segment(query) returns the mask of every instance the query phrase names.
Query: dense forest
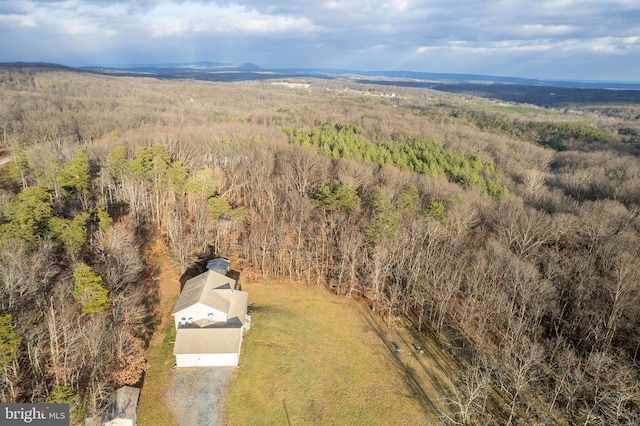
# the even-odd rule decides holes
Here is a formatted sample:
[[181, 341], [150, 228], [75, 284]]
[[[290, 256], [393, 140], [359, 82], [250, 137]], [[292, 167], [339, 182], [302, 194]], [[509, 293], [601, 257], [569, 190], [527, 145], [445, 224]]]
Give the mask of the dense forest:
[[640, 104], [569, 104], [550, 109], [428, 90], [320, 80], [224, 83], [160, 80], [30, 68], [0, 68], [0, 145], [12, 159], [3, 169], [0, 197], [0, 400], [70, 402], [74, 421], [103, 412], [109, 392], [120, 385], [137, 383], [146, 367], [143, 350], [153, 330], [153, 272], [145, 261], [144, 246], [155, 238], [164, 238], [182, 272], [196, 260], [212, 253], [237, 259], [242, 268], [267, 277], [288, 277], [321, 286], [339, 294], [360, 299], [388, 321], [399, 315], [409, 316], [421, 332], [434, 334], [456, 360], [455, 387], [445, 396], [451, 410], [441, 418], [448, 424], [631, 424], [640, 423], [640, 305], [640, 162], [635, 154], [640, 143]]

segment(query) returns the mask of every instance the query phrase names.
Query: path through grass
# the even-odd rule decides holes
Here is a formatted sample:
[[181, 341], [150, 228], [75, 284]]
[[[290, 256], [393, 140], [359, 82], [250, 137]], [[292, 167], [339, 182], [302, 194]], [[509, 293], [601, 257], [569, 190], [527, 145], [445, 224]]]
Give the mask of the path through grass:
[[145, 373], [145, 378], [140, 396], [137, 425], [142, 426], [172, 426], [177, 424], [168, 410], [165, 392], [169, 385], [168, 375], [175, 361], [173, 354], [173, 349], [175, 337], [175, 327], [171, 315], [171, 311], [179, 295], [179, 276], [169, 257], [166, 252], [166, 246], [158, 239], [147, 247], [145, 257], [157, 278], [154, 282], [158, 300], [154, 312], [158, 320], [157, 328], [145, 352], [145, 356], [149, 366]]
[[169, 412], [165, 399], [165, 391], [168, 386], [168, 377], [174, 362], [173, 350], [175, 335], [175, 327], [173, 322], [167, 322], [163, 329], [156, 332], [159, 333], [162, 339], [154, 340], [146, 351], [146, 356], [149, 367], [145, 373], [145, 380], [144, 385], [141, 391], [137, 424], [140, 426], [171, 426], [178, 425]]

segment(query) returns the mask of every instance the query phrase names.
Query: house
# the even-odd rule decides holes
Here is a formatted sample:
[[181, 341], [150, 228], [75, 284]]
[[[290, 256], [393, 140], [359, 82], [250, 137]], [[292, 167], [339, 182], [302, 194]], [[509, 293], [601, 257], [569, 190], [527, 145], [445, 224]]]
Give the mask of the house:
[[236, 289], [236, 280], [223, 273], [228, 271], [228, 261], [219, 262], [209, 270], [191, 279], [186, 282], [172, 312], [176, 328], [176, 337], [174, 347], [177, 367], [215, 366], [237, 366], [242, 341], [243, 331], [248, 325], [249, 318], [247, 314], [248, 293]]
[[111, 402], [108, 409], [107, 422], [104, 423], [104, 426], [135, 426], [136, 424], [138, 402], [141, 389], [129, 386], [123, 386], [112, 393], [111, 398]]

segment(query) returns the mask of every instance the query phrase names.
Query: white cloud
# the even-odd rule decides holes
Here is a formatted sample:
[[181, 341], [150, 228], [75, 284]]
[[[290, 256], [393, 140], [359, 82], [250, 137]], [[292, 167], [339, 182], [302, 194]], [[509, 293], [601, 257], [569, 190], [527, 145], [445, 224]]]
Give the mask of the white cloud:
[[401, 13], [406, 12], [409, 8], [409, 3], [405, 0], [394, 0], [390, 2], [385, 4], [384, 7], [395, 12]]
[[189, 2], [178, 5], [169, 3], [158, 6], [149, 12], [144, 19], [151, 29], [153, 36], [162, 36], [181, 35], [192, 32], [201, 33], [218, 33], [231, 32], [272, 34], [294, 31], [305, 32], [311, 32], [319, 30], [308, 18], [301, 17], [263, 14], [255, 10], [249, 10], [242, 6], [230, 6], [224, 7]]
[[527, 24], [514, 28], [514, 32], [529, 37], [534, 36], [538, 37], [553, 36], [560, 36], [569, 34], [576, 30], [576, 27], [569, 25], [554, 25], [532, 24]]
[[36, 28], [38, 25], [36, 21], [30, 18], [25, 17], [20, 15], [0, 15], [0, 26], [14, 27], [17, 28], [21, 27], [26, 28]]
[[600, 52], [623, 55], [634, 51], [636, 56], [640, 51], [640, 45], [638, 42], [640, 37], [603, 37], [601, 38], [597, 38], [587, 45], [590, 49], [596, 52]]
[[19, 22], [20, 26], [27, 28], [34, 28], [38, 27], [38, 23], [31, 19], [20, 19]]

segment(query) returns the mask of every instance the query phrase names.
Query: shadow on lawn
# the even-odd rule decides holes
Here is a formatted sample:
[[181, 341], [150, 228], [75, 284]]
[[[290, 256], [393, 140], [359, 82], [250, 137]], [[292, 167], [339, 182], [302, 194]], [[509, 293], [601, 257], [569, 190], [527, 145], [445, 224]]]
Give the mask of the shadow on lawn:
[[[462, 367], [459, 361], [448, 352], [452, 350], [462, 350], [465, 345], [447, 347], [440, 339], [439, 335], [428, 325], [423, 325], [422, 330], [418, 331], [416, 324], [410, 316], [404, 316], [409, 325], [406, 329], [410, 334], [413, 341], [421, 344], [424, 352], [422, 357], [430, 360], [437, 368], [445, 373], [450, 380], [452, 379], [449, 373]], [[444, 389], [450, 388], [451, 384], [442, 383], [442, 379], [435, 376], [431, 377], [436, 383]], [[425, 365], [420, 357], [416, 357], [418, 362], [422, 367], [426, 373], [430, 374], [430, 368]]]
[[[403, 377], [414, 397], [420, 402], [424, 410], [429, 414], [438, 415], [440, 410], [424, 389], [413, 368], [408, 365], [401, 357], [401, 353], [403, 346], [405, 351], [409, 351], [409, 344], [400, 336], [398, 337], [402, 340], [400, 345], [396, 342], [389, 340], [388, 334], [390, 330], [385, 330], [383, 324], [372, 315], [371, 311], [367, 310], [363, 315], [365, 321], [386, 346], [388, 350], [387, 354], [397, 368], [403, 373]], [[440, 393], [445, 392], [448, 387], [430, 371], [425, 364], [418, 360], [421, 366], [429, 376]]]

